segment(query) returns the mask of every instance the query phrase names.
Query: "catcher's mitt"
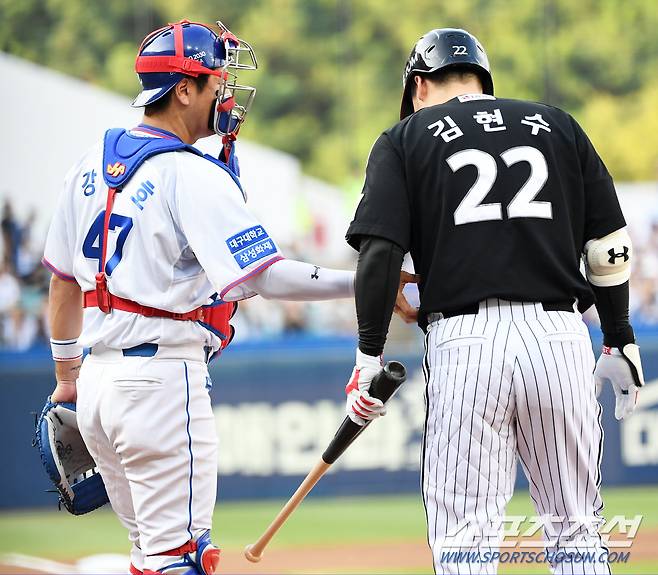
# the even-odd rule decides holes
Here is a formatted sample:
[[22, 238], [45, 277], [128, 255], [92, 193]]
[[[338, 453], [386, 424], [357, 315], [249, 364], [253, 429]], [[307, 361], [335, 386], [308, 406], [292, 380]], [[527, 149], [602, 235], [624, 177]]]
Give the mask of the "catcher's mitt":
[[103, 505], [109, 501], [103, 481], [94, 461], [89, 453], [79, 432], [76, 417], [76, 407], [74, 403], [52, 403], [49, 397], [37, 422], [34, 444], [39, 450], [42, 463], [49, 477], [59, 493], [60, 502], [71, 514], [80, 515], [89, 512]]

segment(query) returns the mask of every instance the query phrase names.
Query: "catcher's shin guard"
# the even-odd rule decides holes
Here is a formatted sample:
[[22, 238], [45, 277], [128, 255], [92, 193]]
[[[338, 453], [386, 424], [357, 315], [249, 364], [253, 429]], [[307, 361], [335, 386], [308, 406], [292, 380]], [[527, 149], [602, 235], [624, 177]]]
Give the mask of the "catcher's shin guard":
[[197, 546], [197, 550], [195, 554], [195, 560], [199, 569], [203, 575], [209, 575], [213, 574], [219, 565], [220, 557], [220, 549], [211, 543], [209, 529], [200, 535], [196, 540]]
[[191, 540], [179, 547], [156, 555], [150, 555], [147, 559], [150, 566], [157, 562], [157, 571], [145, 568], [142, 575], [213, 575], [220, 561], [220, 549], [211, 543], [209, 529], [199, 533]]

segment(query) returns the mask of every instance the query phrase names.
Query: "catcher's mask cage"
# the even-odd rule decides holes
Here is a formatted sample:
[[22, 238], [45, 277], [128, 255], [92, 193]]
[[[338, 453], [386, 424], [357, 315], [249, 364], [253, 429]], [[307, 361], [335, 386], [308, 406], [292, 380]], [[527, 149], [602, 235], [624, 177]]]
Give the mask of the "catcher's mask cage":
[[185, 76], [197, 77], [201, 74], [215, 75], [223, 80], [217, 94], [216, 104], [210, 121], [211, 126], [218, 135], [234, 139], [251, 105], [256, 91], [254, 87], [237, 84], [237, 70], [257, 70], [257, 60], [252, 47], [246, 42], [237, 38], [220, 20], [214, 26], [183, 20], [152, 31], [141, 43], [135, 63], [135, 69], [143, 89], [133, 102], [134, 107], [146, 106], [162, 98]]
[[476, 74], [482, 83], [484, 93], [493, 96], [494, 92], [493, 81], [486, 52], [476, 37], [464, 30], [452, 28], [433, 29], [421, 37], [413, 48], [405, 66], [402, 78], [403, 90], [400, 112], [400, 121], [414, 112], [411, 94], [414, 86], [414, 77], [419, 74], [429, 74], [438, 70], [454, 67], [470, 70]]

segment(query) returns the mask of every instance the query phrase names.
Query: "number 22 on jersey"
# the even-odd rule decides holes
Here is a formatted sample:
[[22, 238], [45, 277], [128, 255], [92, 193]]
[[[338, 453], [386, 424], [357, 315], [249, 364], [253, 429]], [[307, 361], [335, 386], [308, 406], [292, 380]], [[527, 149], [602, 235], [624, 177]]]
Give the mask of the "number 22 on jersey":
[[[477, 149], [467, 149], [455, 153], [446, 160], [452, 171], [456, 172], [465, 166], [472, 165], [477, 168], [477, 178], [455, 211], [454, 216], [455, 225], [503, 219], [501, 203], [482, 204], [484, 199], [494, 186], [497, 176], [497, 164], [495, 158], [488, 153]], [[529, 146], [519, 146], [507, 150], [500, 154], [506, 166], [509, 167], [520, 162], [527, 162], [531, 168], [529, 177], [507, 206], [507, 218], [531, 218], [552, 219], [552, 206], [550, 202], [534, 201], [548, 179], [548, 167], [544, 155], [536, 148]]]
[[[129, 233], [133, 226], [133, 222], [132, 218], [112, 213], [109, 219], [108, 231], [113, 231], [119, 229], [115, 250], [112, 256], [107, 258], [107, 262], [105, 268], [105, 272], [109, 277], [121, 260], [123, 253], [123, 248]], [[83, 254], [86, 258], [98, 260], [98, 265], [100, 269], [102, 254], [103, 229], [105, 213], [105, 210], [101, 211], [92, 224], [85, 238], [82, 248]]]

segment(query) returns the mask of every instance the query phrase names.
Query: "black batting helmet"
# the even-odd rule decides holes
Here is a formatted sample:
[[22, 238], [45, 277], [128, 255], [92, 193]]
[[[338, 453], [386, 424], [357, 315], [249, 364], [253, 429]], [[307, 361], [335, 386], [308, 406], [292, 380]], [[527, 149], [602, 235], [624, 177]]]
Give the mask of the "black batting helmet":
[[400, 121], [414, 112], [412, 102], [411, 92], [413, 85], [413, 77], [417, 74], [426, 74], [454, 66], [470, 69], [480, 78], [485, 93], [493, 96], [494, 92], [493, 83], [487, 56], [482, 46], [475, 36], [462, 29], [444, 28], [431, 30], [421, 37], [414, 47], [406, 64], [403, 75], [403, 93], [400, 112]]

